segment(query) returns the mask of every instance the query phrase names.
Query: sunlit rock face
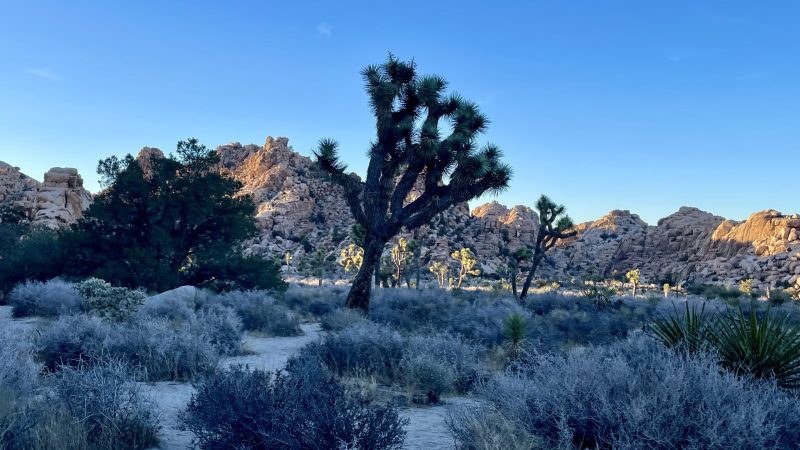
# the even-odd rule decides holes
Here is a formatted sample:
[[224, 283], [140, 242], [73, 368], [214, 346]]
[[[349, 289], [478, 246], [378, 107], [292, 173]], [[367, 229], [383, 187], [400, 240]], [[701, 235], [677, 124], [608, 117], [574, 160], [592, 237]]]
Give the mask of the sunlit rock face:
[[40, 183], [21, 173], [18, 168], [2, 163], [0, 167], [0, 204], [12, 207], [23, 212], [27, 218], [36, 224], [54, 228], [73, 223], [81, 217], [83, 213], [91, 204], [92, 196], [83, 186], [83, 181], [75, 168], [53, 168], [44, 174], [44, 182]]
[[[667, 279], [731, 284], [746, 277], [754, 278], [757, 286], [795, 281], [800, 272], [797, 252], [800, 221], [797, 216], [785, 216], [775, 211], [756, 213], [745, 222], [737, 223], [695, 208], [683, 207], [651, 226], [629, 211], [615, 210], [595, 221], [575, 225], [576, 236], [559, 243], [541, 269], [542, 276], [564, 279], [593, 275], [614, 276], [638, 266], [646, 281], [657, 282]], [[249, 243], [245, 252], [272, 258], [291, 253], [294, 266], [318, 248], [324, 248], [334, 259], [340, 250], [351, 242], [349, 234], [353, 221], [339, 187], [330, 183], [318, 170], [312, 160], [293, 151], [287, 138], [267, 138], [264, 146], [233, 143], [217, 147], [220, 158], [220, 170], [237, 178], [243, 185], [240, 195], [249, 195], [257, 205], [256, 219], [262, 234]], [[426, 267], [431, 261], [449, 261], [452, 251], [467, 246], [476, 252], [484, 275], [501, 277], [506, 275], [507, 253], [521, 246], [534, 243], [539, 223], [537, 214], [529, 207], [519, 205], [509, 208], [493, 200], [470, 211], [466, 203], [457, 205], [442, 213], [428, 225], [400, 235], [422, 244], [420, 262]], [[409, 198], [419, 193], [413, 190]]]

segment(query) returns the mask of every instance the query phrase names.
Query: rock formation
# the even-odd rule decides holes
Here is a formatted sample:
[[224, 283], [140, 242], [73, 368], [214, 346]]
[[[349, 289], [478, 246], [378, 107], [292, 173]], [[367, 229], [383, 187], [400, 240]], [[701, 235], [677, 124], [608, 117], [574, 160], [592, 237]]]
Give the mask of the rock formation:
[[84, 210], [89, 207], [92, 199], [91, 195], [83, 186], [83, 181], [75, 168], [53, 168], [44, 174], [44, 181], [40, 183], [21, 173], [17, 168], [1, 162], [0, 167], [0, 204], [22, 210], [31, 222], [53, 228], [72, 223], [80, 218]]
[[[800, 274], [800, 217], [782, 215], [775, 211], [758, 212], [740, 224], [691, 207], [684, 207], [651, 227], [630, 211], [615, 210], [595, 221], [576, 225], [577, 236], [559, 244], [541, 270], [542, 277], [569, 278], [594, 274], [607, 277], [623, 274], [634, 266], [640, 268], [644, 280], [654, 282], [668, 280], [725, 283], [732, 284], [743, 278], [753, 278], [758, 286], [794, 282]], [[321, 246], [334, 258], [342, 247], [350, 243], [349, 232], [353, 222], [339, 187], [327, 182], [309, 158], [295, 153], [288, 144], [288, 139], [268, 137], [264, 146], [229, 144], [218, 147], [221, 170], [231, 174], [243, 183], [242, 195], [251, 195], [258, 207], [256, 216], [261, 232], [261, 236], [250, 243], [245, 252], [266, 257], [281, 257], [287, 252], [293, 256], [293, 267]], [[504, 276], [507, 264], [506, 253], [534, 240], [539, 221], [536, 213], [526, 206], [506, 207], [494, 201], [470, 210], [466, 204], [457, 205], [439, 216], [430, 225], [402, 235], [422, 244], [421, 262], [424, 267], [431, 261], [449, 261], [450, 252], [464, 246], [472, 248], [478, 256], [484, 274], [488, 276]]]
[[[703, 282], [733, 284], [744, 278], [753, 278], [757, 287], [793, 284], [800, 280], [800, 215], [787, 216], [772, 210], [755, 213], [743, 222], [727, 220], [696, 208], [684, 207], [651, 227], [630, 211], [615, 210], [596, 221], [575, 225], [576, 236], [558, 244], [540, 269], [539, 275], [563, 280], [592, 274], [605, 277], [620, 276], [632, 268], [640, 268], [644, 282]], [[350, 233], [353, 221], [339, 187], [327, 181], [311, 159], [293, 151], [287, 138], [268, 137], [264, 145], [243, 145], [237, 142], [218, 147], [219, 170], [239, 180], [243, 186], [239, 194], [250, 196], [257, 205], [256, 220], [261, 233], [246, 244], [245, 254], [284, 260], [287, 252], [291, 255], [289, 271], [295, 273], [322, 247], [333, 259], [351, 242]], [[401, 235], [420, 244], [422, 272], [427, 276], [427, 265], [432, 261], [450, 262], [450, 252], [468, 246], [477, 254], [484, 276], [501, 277], [507, 274], [507, 254], [519, 247], [534, 242], [538, 226], [538, 216], [529, 207], [517, 205], [510, 209], [494, 201], [470, 210], [466, 203], [454, 206], [437, 217], [427, 226]], [[16, 168], [0, 161], [0, 204], [22, 209], [32, 221], [54, 227], [77, 220], [91, 201], [91, 196], [83, 187], [81, 178], [75, 169], [54, 168], [47, 172], [42, 183], [24, 175]], [[159, 149], [144, 147], [136, 157], [147, 174], [151, 157], [164, 157]]]

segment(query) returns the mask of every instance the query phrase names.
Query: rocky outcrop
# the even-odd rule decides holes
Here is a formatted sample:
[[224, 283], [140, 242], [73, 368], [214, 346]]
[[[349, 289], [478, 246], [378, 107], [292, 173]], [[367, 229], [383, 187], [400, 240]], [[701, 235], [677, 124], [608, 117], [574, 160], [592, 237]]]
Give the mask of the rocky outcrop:
[[[220, 170], [231, 175], [244, 185], [239, 194], [250, 196], [257, 205], [256, 220], [261, 231], [260, 236], [247, 244], [245, 254], [284, 259], [287, 252], [291, 255], [291, 271], [297, 271], [319, 247], [325, 249], [331, 259], [335, 259], [341, 249], [351, 243], [350, 230], [354, 223], [340, 187], [327, 181], [311, 159], [293, 152], [286, 137], [268, 138], [263, 146], [241, 144], [237, 142], [221, 146], [216, 149], [220, 157]], [[416, 241], [421, 245], [420, 261], [426, 266], [431, 260], [448, 261], [453, 250], [465, 246], [474, 249], [482, 262], [485, 273], [495, 273], [505, 262], [498, 249], [518, 246], [534, 237], [538, 223], [535, 213], [527, 207], [516, 206], [510, 210], [495, 202], [470, 213], [467, 203], [456, 205], [436, 218], [430, 225], [400, 235], [405, 238]]]
[[[630, 211], [615, 210], [596, 221], [575, 225], [576, 236], [559, 243], [541, 269], [541, 276], [563, 279], [593, 274], [607, 277], [620, 275], [635, 267], [640, 268], [644, 280], [654, 282], [665, 280], [733, 283], [743, 278], [753, 278], [757, 285], [793, 283], [800, 274], [800, 261], [796, 251], [800, 246], [800, 217], [782, 215], [774, 210], [753, 214], [747, 221], [739, 223], [690, 207], [684, 207], [651, 227]], [[273, 258], [290, 253], [292, 257], [291, 270], [298, 270], [317, 248], [325, 248], [333, 260], [341, 248], [350, 243], [349, 232], [353, 222], [339, 187], [328, 182], [310, 159], [293, 151], [286, 138], [268, 138], [263, 146], [234, 143], [218, 147], [221, 170], [234, 176], [244, 185], [241, 194], [251, 196], [257, 204], [257, 220], [262, 234], [247, 245], [246, 253]], [[520, 246], [534, 242], [539, 219], [531, 208], [519, 205], [509, 209], [494, 200], [470, 211], [466, 204], [457, 205], [439, 215], [429, 225], [401, 235], [421, 243], [421, 265], [426, 266], [432, 261], [450, 261], [450, 252], [461, 247], [470, 247], [477, 254], [485, 276], [506, 276], [507, 254]]]
[[[543, 277], [566, 279], [592, 274], [606, 277], [620, 276], [632, 268], [639, 268], [645, 281], [692, 281], [732, 284], [744, 278], [753, 278], [757, 287], [793, 284], [800, 280], [800, 216], [783, 214], [773, 210], [762, 211], [741, 222], [732, 221], [695, 208], [683, 207], [651, 227], [630, 211], [615, 210], [595, 221], [575, 225], [575, 237], [560, 242], [549, 254], [539, 273]], [[350, 233], [353, 221], [339, 187], [329, 182], [312, 160], [293, 151], [286, 137], [268, 138], [263, 146], [235, 142], [218, 147], [219, 170], [237, 179], [243, 186], [239, 194], [250, 196], [257, 206], [255, 218], [260, 231], [257, 237], [246, 243], [244, 254], [286, 260], [289, 253], [289, 273], [301, 272], [318, 249], [325, 249], [331, 261], [351, 242]], [[452, 251], [464, 247], [472, 248], [479, 258], [483, 275], [491, 277], [507, 277], [508, 254], [517, 248], [534, 243], [538, 226], [538, 216], [529, 207], [519, 205], [509, 208], [495, 201], [470, 209], [466, 203], [456, 205], [439, 215], [428, 225], [400, 235], [421, 245], [420, 263], [425, 267], [432, 261], [449, 262]], [[78, 219], [91, 200], [76, 169], [51, 168], [41, 184], [8, 164], [0, 163], [0, 204], [20, 208], [35, 222], [54, 227]], [[147, 175], [153, 159], [165, 156], [159, 149], [146, 147], [138, 153], [137, 159]], [[333, 263], [329, 274], [336, 271]]]
[[92, 200], [91, 194], [83, 186], [83, 181], [75, 168], [53, 168], [44, 174], [44, 181], [40, 183], [21, 173], [18, 168], [3, 163], [0, 167], [0, 204], [8, 206], [21, 210], [33, 223], [53, 228], [72, 223], [80, 218], [84, 210], [88, 208]]
[[32, 178], [21, 172], [19, 167], [12, 166], [4, 162], [0, 161], [0, 206], [23, 208], [25, 205], [29, 205], [33, 200], [33, 196], [40, 183]]

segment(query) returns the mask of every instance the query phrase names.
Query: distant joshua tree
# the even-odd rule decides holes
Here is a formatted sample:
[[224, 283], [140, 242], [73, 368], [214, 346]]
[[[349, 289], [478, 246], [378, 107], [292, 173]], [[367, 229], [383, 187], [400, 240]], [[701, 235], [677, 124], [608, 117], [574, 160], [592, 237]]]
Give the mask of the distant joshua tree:
[[[346, 301], [347, 307], [368, 310], [371, 287], [370, 279], [379, 264], [384, 246], [403, 229], [412, 230], [428, 223], [438, 214], [454, 205], [477, 197], [487, 192], [498, 192], [507, 188], [511, 174], [511, 168], [500, 161], [501, 153], [497, 146], [487, 145], [479, 150], [476, 141], [478, 136], [486, 130], [488, 121], [475, 104], [456, 94], [445, 96], [447, 82], [439, 76], [418, 76], [414, 62], [403, 62], [390, 55], [384, 64], [367, 66], [362, 72], [376, 122], [377, 136], [370, 146], [366, 178], [363, 183], [353, 174], [345, 173], [347, 166], [339, 160], [337, 142], [323, 139], [315, 153], [317, 161], [335, 183], [343, 188], [345, 198], [356, 222], [364, 229], [364, 262], [354, 280]], [[415, 196], [409, 195], [416, 186]]]
[[636, 297], [637, 290], [640, 283], [640, 271], [638, 268], [634, 268], [626, 273], [626, 277], [632, 286], [632, 297]]
[[445, 287], [449, 272], [448, 266], [442, 262], [434, 261], [429, 265], [429, 271], [435, 275], [440, 289]]
[[467, 275], [477, 276], [481, 273], [479, 269], [474, 268], [477, 263], [477, 259], [470, 249], [466, 248], [463, 248], [452, 253], [451, 258], [457, 261], [459, 265], [458, 277], [455, 281], [455, 288], [460, 289], [464, 280]]
[[739, 284], [739, 289], [742, 294], [752, 297], [753, 295], [753, 280], [749, 278], [747, 279], [741, 280]]
[[573, 225], [572, 219], [565, 214], [566, 208], [562, 205], [558, 205], [546, 196], [542, 195], [537, 202], [536, 207], [538, 211], [540, 223], [537, 234], [530, 268], [519, 297], [521, 301], [525, 299], [536, 271], [539, 265], [544, 258], [547, 251], [554, 247], [558, 240], [568, 238], [575, 235], [576, 231], [568, 231]]
[[391, 260], [394, 268], [393, 279], [393, 286], [401, 286], [401, 278], [403, 274], [403, 270], [406, 266], [411, 255], [411, 250], [409, 247], [409, 243], [405, 238], [401, 237], [396, 245], [391, 248]]
[[341, 250], [338, 262], [348, 274], [352, 269], [356, 272], [359, 270], [363, 262], [363, 258], [364, 252], [362, 248], [351, 242], [346, 248]]

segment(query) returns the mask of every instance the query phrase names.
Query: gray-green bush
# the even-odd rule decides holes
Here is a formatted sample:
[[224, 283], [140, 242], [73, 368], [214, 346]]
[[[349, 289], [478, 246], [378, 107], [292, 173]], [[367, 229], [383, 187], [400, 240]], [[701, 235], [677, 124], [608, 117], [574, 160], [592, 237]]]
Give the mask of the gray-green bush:
[[206, 301], [206, 305], [217, 303], [234, 309], [241, 319], [244, 329], [248, 331], [262, 333], [269, 336], [295, 336], [303, 333], [299, 327], [299, 321], [287, 307], [275, 303], [274, 299], [268, 296], [265, 292], [257, 291], [235, 291], [215, 296], [210, 296]]
[[[684, 356], [665, 348], [647, 336], [635, 336], [609, 346], [574, 350], [564, 354], [534, 354], [513, 369], [487, 383], [479, 392], [494, 409], [517, 428], [543, 440], [545, 448], [571, 449], [584, 448], [722, 449], [737, 448], [795, 448], [800, 439], [800, 403], [773, 383], [740, 378], [728, 372], [720, 371], [712, 355]], [[469, 426], [469, 417], [480, 417], [488, 413], [484, 410], [473, 410], [464, 418], [453, 421], [451, 426], [460, 448], [476, 448], [465, 428]]]
[[8, 303], [13, 307], [12, 311], [13, 317], [27, 317], [31, 316], [50, 317], [56, 317], [60, 315], [77, 313], [82, 307], [83, 298], [72, 284], [56, 279], [44, 282], [31, 281], [15, 286], [8, 295]]
[[56, 397], [60, 400], [77, 423], [82, 425], [91, 448], [100, 449], [140, 449], [149, 448], [158, 444], [159, 418], [153, 401], [144, 396], [132, 379], [125, 364], [114, 361], [107, 361], [102, 364], [84, 368], [64, 367], [54, 378], [52, 383]]
[[40, 361], [51, 371], [57, 371], [62, 365], [76, 367], [97, 364], [109, 358], [120, 360], [139, 370], [139, 379], [149, 381], [172, 380], [187, 380], [209, 372], [217, 366], [220, 352], [204, 336], [193, 332], [188, 327], [174, 327], [170, 322], [159, 318], [122, 323], [107, 322], [93, 316], [79, 315], [63, 317], [41, 333], [36, 342], [36, 352]]
[[216, 373], [203, 381], [181, 417], [183, 426], [195, 435], [195, 445], [202, 449], [229, 450], [245, 448], [256, 450], [274, 449], [279, 450], [334, 448], [373, 450], [400, 449], [405, 436], [404, 423], [393, 408], [376, 403], [357, 393], [349, 392], [313, 360], [309, 360], [289, 376], [236, 367]]

